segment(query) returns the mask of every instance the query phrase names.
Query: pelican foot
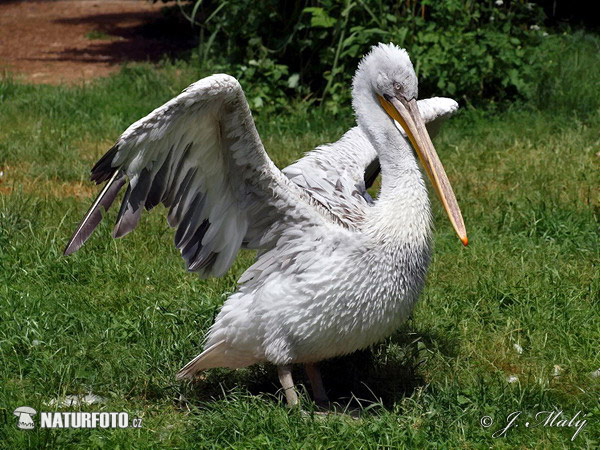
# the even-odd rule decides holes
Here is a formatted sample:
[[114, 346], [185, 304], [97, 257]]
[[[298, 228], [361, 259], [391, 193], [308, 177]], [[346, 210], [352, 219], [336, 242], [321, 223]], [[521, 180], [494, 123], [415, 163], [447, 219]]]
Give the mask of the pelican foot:
[[346, 406], [333, 402], [329, 402], [326, 404], [319, 404], [315, 403], [317, 407], [314, 411], [310, 411], [302, 410], [301, 413], [305, 416], [312, 416], [319, 419], [325, 419], [329, 417], [334, 417], [349, 418], [355, 420], [360, 420], [360, 410], [355, 408], [350, 409]]

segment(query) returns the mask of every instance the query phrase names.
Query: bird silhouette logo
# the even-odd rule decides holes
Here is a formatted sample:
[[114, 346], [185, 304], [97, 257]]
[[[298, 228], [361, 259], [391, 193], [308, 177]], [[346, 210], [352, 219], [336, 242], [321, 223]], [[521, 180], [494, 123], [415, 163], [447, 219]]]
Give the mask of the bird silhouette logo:
[[30, 407], [26, 406], [21, 406], [14, 410], [13, 414], [18, 417], [17, 428], [25, 430], [32, 430], [35, 426], [33, 419], [33, 417], [37, 412], [36, 410]]

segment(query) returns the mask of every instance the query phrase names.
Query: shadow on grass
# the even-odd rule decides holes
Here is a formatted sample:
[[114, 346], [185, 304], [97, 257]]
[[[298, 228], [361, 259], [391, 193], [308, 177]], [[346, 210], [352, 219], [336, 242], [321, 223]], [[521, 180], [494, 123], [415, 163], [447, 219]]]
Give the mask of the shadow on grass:
[[119, 64], [127, 62], [158, 62], [165, 56], [172, 57], [179, 56], [197, 46], [197, 34], [188, 23], [174, 7], [166, 7], [159, 11], [147, 11], [91, 14], [83, 17], [57, 19], [55, 22], [64, 25], [78, 25], [86, 23], [94, 26], [93, 33], [104, 36], [106, 40], [97, 40], [84, 48], [67, 48], [55, 54], [54, 60], [67, 61], [106, 62], [112, 64]]
[[[325, 388], [331, 401], [352, 408], [362, 409], [375, 403], [391, 410], [397, 402], [414, 394], [417, 389], [426, 385], [426, 381], [420, 369], [432, 353], [431, 348], [435, 348], [445, 356], [454, 357], [458, 351], [454, 342], [449, 342], [446, 336], [427, 333], [416, 333], [404, 328], [391, 338], [371, 348], [355, 352], [349, 355], [324, 361], [319, 364]], [[182, 397], [183, 405], [187, 402], [196, 406], [219, 401], [242, 392], [257, 396], [264, 396], [284, 401], [275, 366], [271, 364], [262, 364], [239, 370], [215, 369], [206, 372], [203, 378], [180, 386], [178, 390]], [[309, 382], [302, 365], [294, 365], [293, 377], [297, 387], [312, 400], [312, 394]]]

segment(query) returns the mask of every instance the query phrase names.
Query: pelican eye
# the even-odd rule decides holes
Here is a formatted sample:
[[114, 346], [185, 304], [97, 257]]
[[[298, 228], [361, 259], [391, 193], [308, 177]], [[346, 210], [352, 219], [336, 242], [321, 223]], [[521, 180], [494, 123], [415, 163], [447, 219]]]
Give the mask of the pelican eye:
[[400, 83], [396, 82], [394, 82], [393, 85], [393, 87], [396, 92], [400, 92], [402, 89], [402, 87]]

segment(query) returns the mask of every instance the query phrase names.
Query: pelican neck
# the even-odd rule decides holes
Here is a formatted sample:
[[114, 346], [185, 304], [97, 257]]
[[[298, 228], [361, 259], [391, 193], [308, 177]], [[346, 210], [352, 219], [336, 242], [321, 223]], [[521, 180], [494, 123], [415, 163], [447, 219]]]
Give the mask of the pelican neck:
[[411, 240], [428, 241], [431, 233], [431, 217], [429, 197], [422, 173], [416, 156], [407, 139], [401, 133], [392, 120], [374, 98], [364, 98], [355, 102], [357, 122], [375, 149], [379, 157], [381, 169], [381, 189], [375, 203], [369, 212], [369, 228], [379, 235], [383, 234], [403, 240]]

